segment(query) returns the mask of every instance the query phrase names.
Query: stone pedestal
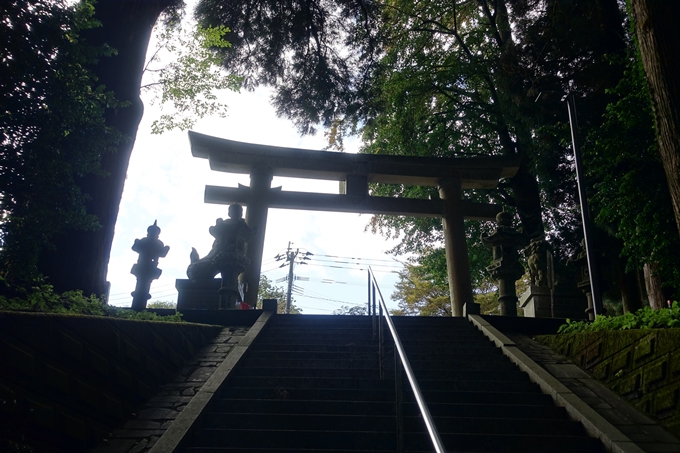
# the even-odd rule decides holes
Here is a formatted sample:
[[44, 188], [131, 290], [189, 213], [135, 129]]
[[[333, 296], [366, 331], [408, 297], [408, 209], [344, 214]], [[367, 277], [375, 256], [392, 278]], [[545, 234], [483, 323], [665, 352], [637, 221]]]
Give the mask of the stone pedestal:
[[188, 279], [176, 279], [176, 288], [178, 292], [177, 311], [190, 310], [216, 310], [220, 309], [220, 296], [219, 291], [221, 287], [221, 279], [215, 279], [198, 282], [194, 282]]
[[[550, 288], [531, 285], [520, 298], [520, 305], [524, 310], [524, 317], [547, 318], [553, 317], [551, 305], [551, 295]], [[576, 291], [568, 292], [557, 290], [554, 295], [554, 318], [587, 319], [586, 309], [588, 306], [586, 297], [582, 294]]]

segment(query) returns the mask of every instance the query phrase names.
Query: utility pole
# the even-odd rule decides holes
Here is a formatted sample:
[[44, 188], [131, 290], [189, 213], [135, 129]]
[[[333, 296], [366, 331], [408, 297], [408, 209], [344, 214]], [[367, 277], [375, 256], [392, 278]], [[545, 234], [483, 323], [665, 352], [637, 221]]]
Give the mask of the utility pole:
[[[285, 314], [290, 314], [293, 285], [293, 281], [297, 279], [308, 280], [307, 278], [296, 278], [294, 275], [294, 265], [300, 253], [300, 248], [294, 250], [291, 248], [292, 242], [289, 242], [288, 247], [284, 256], [279, 254], [275, 258], [278, 262], [285, 257], [287, 263], [284, 263], [279, 267], [282, 268], [287, 264], [289, 265], [289, 270], [287, 278], [288, 283]], [[302, 252], [303, 257], [299, 260], [297, 264], [307, 264], [304, 260], [310, 260], [309, 256], [314, 254], [310, 252]], [[277, 280], [278, 282], [282, 280]]]
[[289, 263], [288, 284], [287, 296], [286, 305], [286, 309], [285, 313], [290, 315], [291, 300], [293, 281], [294, 274], [293, 274], [295, 258], [296, 258], [299, 252], [299, 248], [294, 251], [291, 248], [292, 242], [289, 242], [288, 248], [286, 253], [286, 257]]

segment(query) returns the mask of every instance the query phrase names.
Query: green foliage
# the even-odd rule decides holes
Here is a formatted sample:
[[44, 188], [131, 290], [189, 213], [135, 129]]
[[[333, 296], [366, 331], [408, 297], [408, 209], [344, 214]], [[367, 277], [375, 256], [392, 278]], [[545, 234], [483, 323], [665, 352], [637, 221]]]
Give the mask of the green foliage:
[[[146, 65], [145, 72], [150, 81], [142, 86], [142, 91], [151, 91], [156, 95], [151, 104], [159, 102], [162, 110], [170, 109], [171, 113], [164, 113], [151, 124], [152, 134], [159, 134], [174, 129], [186, 130], [191, 128], [198, 119], [208, 116], [227, 117], [227, 105], [218, 102], [217, 91], [222, 90], [239, 91], [242, 78], [232, 75], [226, 75], [221, 68], [221, 57], [214, 51], [231, 46], [223, 37], [231, 31], [225, 26], [203, 28], [199, 26], [190, 32], [183, 31], [180, 22], [176, 21], [161, 25], [162, 29], [158, 32], [160, 44]], [[162, 61], [162, 54], [167, 58], [172, 55], [175, 60], [166, 65], [157, 67]]]
[[81, 291], [69, 291], [62, 294], [55, 293], [52, 285], [40, 284], [28, 289], [21, 287], [9, 287], [3, 279], [0, 283], [2, 287], [0, 298], [0, 309], [4, 310], [52, 313], [66, 313], [102, 316], [106, 315], [108, 307], [101, 299], [93, 295], [85, 297]]
[[356, 2], [352, 0], [336, 0], [319, 2], [307, 0], [282, 1], [278, 0], [250, 0], [246, 1], [200, 0], [194, 14], [203, 27], [227, 26], [233, 31], [225, 38], [234, 45], [221, 50], [224, 68], [244, 77], [244, 86], [249, 89], [259, 85], [274, 85], [272, 101], [279, 115], [292, 119], [302, 133], [314, 133], [319, 123], [328, 128], [336, 120], [349, 116], [367, 105], [366, 98], [360, 95], [372, 89], [367, 77], [380, 49], [374, 22], [379, 16], [380, 2]]
[[644, 263], [651, 262], [659, 263], [659, 270], [665, 283], [680, 289], [680, 238], [677, 233], [666, 177], [660, 158], [655, 132], [651, 102], [643, 69], [637, 51], [632, 49], [626, 61], [626, 72], [618, 85], [609, 92], [616, 98], [607, 106], [603, 126], [595, 130], [588, 136], [593, 145], [587, 161], [590, 175], [596, 179], [595, 190], [592, 204], [597, 224], [623, 242], [622, 254], [627, 258], [627, 270], [640, 269]]
[[603, 315], [599, 316], [592, 322], [566, 320], [566, 324], [560, 326], [558, 333], [586, 332], [592, 331], [613, 330], [644, 329], [661, 328], [680, 328], [680, 305], [676, 300], [669, 309], [652, 310], [648, 305], [634, 313], [630, 312], [620, 316], [607, 316]]
[[138, 312], [134, 310], [126, 308], [111, 307], [107, 307], [107, 315], [115, 318], [136, 320], [145, 321], [168, 322], [182, 322], [182, 314], [178, 312], [172, 315], [166, 316], [160, 316], [153, 312], [143, 311]]
[[70, 291], [59, 294], [55, 292], [52, 286], [43, 283], [29, 288], [9, 286], [5, 280], [0, 279], [0, 310], [52, 313], [75, 314], [97, 316], [104, 316], [116, 318], [165, 322], [182, 322], [181, 312], [170, 316], [158, 316], [157, 314], [145, 311], [139, 312], [126, 308], [115, 307], [107, 305], [102, 299], [93, 295], [87, 296], [83, 295], [82, 291]]
[[350, 306], [344, 305], [339, 309], [334, 310], [332, 314], [335, 315], [342, 315], [363, 316], [368, 315], [368, 311], [366, 306], [362, 305]]
[[178, 305], [174, 302], [157, 300], [147, 303], [147, 308], [160, 309], [176, 309]]
[[404, 316], [412, 315], [431, 316], [452, 316], [448, 286], [447, 283], [429, 272], [427, 267], [410, 264], [406, 264], [403, 270], [399, 272], [399, 280], [395, 285], [395, 291], [390, 298], [398, 302], [399, 310], [393, 310], [393, 314]]
[[[439, 249], [421, 257], [416, 263], [406, 264], [404, 270], [399, 273], [399, 281], [395, 284], [396, 289], [391, 298], [399, 303], [399, 309], [392, 311], [396, 315], [451, 316], [451, 308], [448, 283], [446, 277], [446, 264], [443, 250]], [[481, 314], [499, 314], [497, 283], [487, 275], [476, 280], [473, 294], [474, 302], [480, 305]], [[526, 276], [518, 282], [518, 292], [521, 293], [526, 287]]]
[[17, 0], [3, 3], [0, 9], [3, 19], [0, 23], [0, 40], [3, 44], [3, 56], [0, 62], [0, 162], [0, 275], [15, 282], [23, 281], [29, 286], [37, 276], [36, 264], [41, 251], [49, 247], [54, 236], [67, 228], [84, 230], [98, 228], [97, 220], [85, 210], [86, 198], [74, 181], [84, 175], [101, 171], [99, 163], [101, 155], [112, 150], [121, 139], [120, 134], [104, 125], [104, 114], [108, 109], [120, 107], [105, 88], [97, 85], [96, 79], [86, 67], [112, 51], [105, 48], [93, 48], [80, 39], [81, 32], [98, 25], [93, 19], [93, 1], [88, 0], [75, 4], [61, 0]]

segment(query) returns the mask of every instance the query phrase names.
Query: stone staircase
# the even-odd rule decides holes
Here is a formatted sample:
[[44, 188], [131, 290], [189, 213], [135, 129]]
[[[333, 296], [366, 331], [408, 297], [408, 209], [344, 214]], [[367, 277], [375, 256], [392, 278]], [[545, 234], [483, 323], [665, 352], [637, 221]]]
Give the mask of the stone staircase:
[[[403, 379], [402, 425], [398, 424], [396, 415], [393, 347], [390, 340], [385, 342], [384, 379], [380, 379], [378, 349], [369, 316], [275, 316], [260, 334], [230, 376], [218, 399], [203, 416], [199, 427], [190, 434], [181, 451], [188, 453], [249, 452], [293, 453], [312, 452], [340, 453], [359, 452], [398, 452], [400, 430], [404, 452], [434, 452], [407, 380]], [[570, 420], [563, 409], [559, 408], [464, 318], [401, 317], [394, 320], [443, 442], [449, 452], [605, 452], [598, 440], [586, 436], [581, 425]]]

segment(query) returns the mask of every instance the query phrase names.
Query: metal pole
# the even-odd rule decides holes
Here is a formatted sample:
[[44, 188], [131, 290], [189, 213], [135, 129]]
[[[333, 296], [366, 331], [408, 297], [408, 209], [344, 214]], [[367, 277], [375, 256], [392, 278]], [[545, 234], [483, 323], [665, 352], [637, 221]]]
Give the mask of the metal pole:
[[367, 302], [368, 306], [368, 315], [370, 316], [372, 315], [371, 308], [371, 276], [369, 271], [367, 269], [368, 285], [368, 298]]
[[575, 163], [583, 226], [590, 282], [594, 313], [596, 317], [604, 313], [603, 311], [595, 253], [592, 235], [592, 225], [587, 201], [585, 180], [582, 165], [578, 135], [578, 127], [575, 103], [575, 97], [573, 93], [569, 92], [566, 97], [567, 101]]

